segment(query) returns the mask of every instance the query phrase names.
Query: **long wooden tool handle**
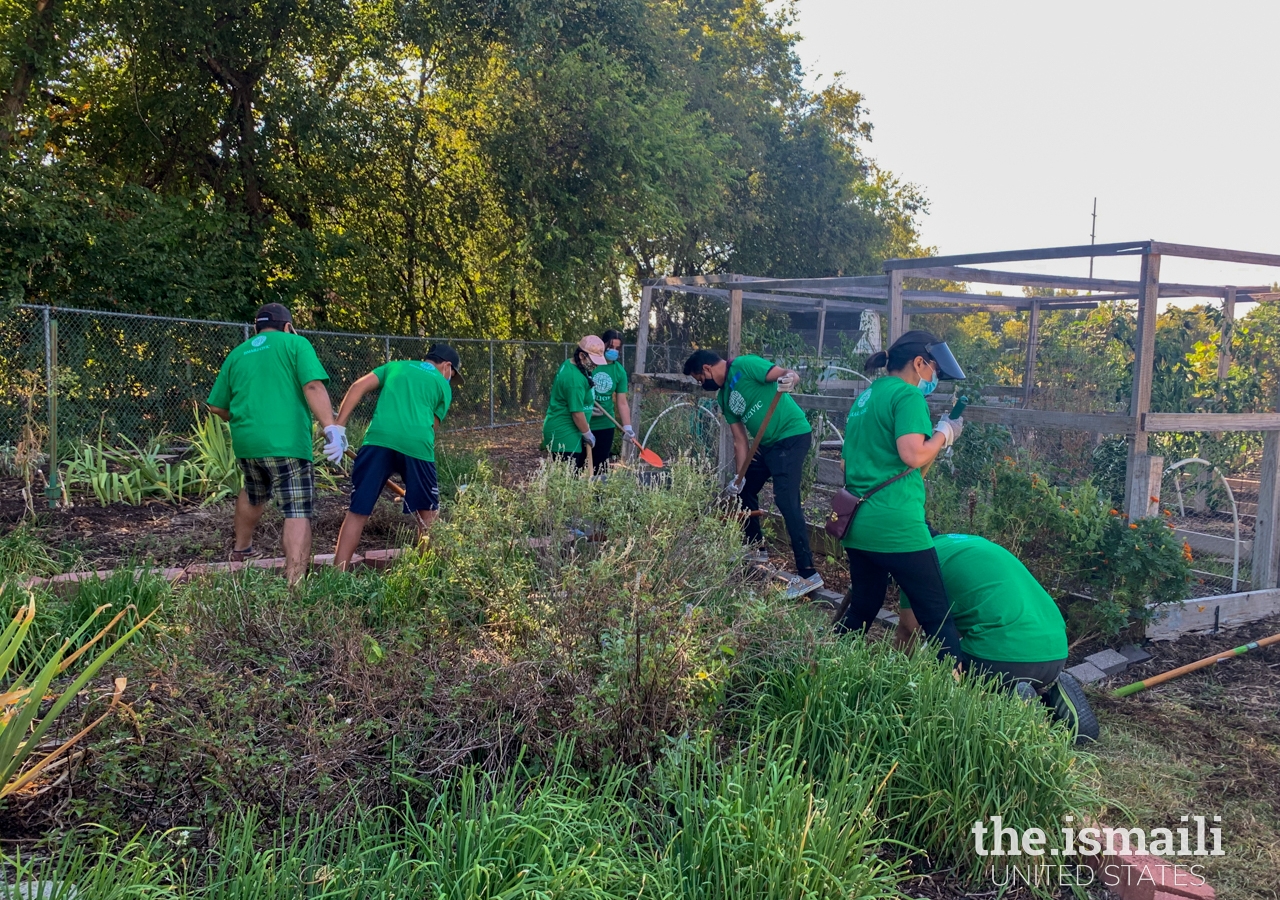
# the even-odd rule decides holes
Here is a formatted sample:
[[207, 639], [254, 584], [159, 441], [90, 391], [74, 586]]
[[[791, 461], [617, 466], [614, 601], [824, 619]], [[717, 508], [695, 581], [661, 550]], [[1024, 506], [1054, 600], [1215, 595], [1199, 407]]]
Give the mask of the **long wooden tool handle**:
[[1251, 650], [1280, 643], [1280, 633], [1228, 650], [1220, 652], [1195, 662], [1174, 669], [1145, 680], [1132, 683], [1113, 691], [1113, 697], [1124, 697], [1175, 679], [1184, 675], [1210, 666], [1222, 661], [1242, 655]]
[[751, 444], [745, 460], [737, 472], [737, 478], [741, 479], [745, 477], [746, 472], [758, 450], [773, 415], [782, 396], [782, 392], [777, 392], [771, 402], [767, 410], [762, 423]]
[[[402, 500], [405, 496], [405, 489], [388, 478], [384, 486], [388, 490], [398, 498]], [[346, 457], [354, 461], [356, 458], [356, 453], [349, 448], [343, 453]]]

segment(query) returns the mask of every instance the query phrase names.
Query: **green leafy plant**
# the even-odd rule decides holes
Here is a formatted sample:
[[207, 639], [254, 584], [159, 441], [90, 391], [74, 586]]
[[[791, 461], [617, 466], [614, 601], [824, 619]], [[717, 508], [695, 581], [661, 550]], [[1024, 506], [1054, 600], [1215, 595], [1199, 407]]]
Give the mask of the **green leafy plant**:
[[56, 692], [51, 707], [41, 716], [41, 707], [55, 680], [108, 636], [119, 622], [133, 610], [131, 606], [119, 612], [87, 642], [80, 641], [107, 607], [101, 607], [41, 665], [28, 667], [11, 675], [9, 670], [20, 652], [36, 617], [35, 597], [29, 595], [0, 635], [0, 683], [6, 686], [0, 694], [0, 799], [19, 791], [31, 783], [87, 735], [117, 706], [126, 684], [125, 678], [116, 678], [107, 710], [73, 736], [50, 750], [41, 751], [41, 741], [65, 709], [90, 682], [111, 657], [147, 623], [148, 619], [142, 619], [94, 657], [66, 687]]

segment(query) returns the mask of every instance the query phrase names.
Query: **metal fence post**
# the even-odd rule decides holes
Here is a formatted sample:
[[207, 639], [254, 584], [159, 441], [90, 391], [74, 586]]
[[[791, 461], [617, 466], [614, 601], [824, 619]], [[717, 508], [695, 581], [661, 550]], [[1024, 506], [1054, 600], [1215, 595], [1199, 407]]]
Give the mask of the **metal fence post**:
[[489, 422], [490, 426], [495, 425], [495, 347], [494, 340], [489, 339]]
[[243, 339], [247, 342], [251, 336], [250, 331], [250, 327], [247, 323], [243, 327]]
[[391, 359], [390, 339], [389, 336], [384, 336], [384, 350], [385, 362], [389, 363]]

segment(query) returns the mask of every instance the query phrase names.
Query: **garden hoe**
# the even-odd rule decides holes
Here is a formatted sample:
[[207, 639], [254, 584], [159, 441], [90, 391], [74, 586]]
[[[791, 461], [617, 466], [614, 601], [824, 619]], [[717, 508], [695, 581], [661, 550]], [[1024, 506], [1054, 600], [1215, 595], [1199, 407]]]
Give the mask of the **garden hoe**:
[[[630, 437], [629, 439], [639, 451], [640, 458], [646, 463], [656, 468], [663, 468], [665, 464], [661, 457], [653, 451], [645, 447], [635, 437]], [[605, 416], [621, 431], [622, 427], [618, 421], [598, 404], [595, 404], [595, 411]]]
[[[772, 399], [743, 463], [736, 473], [735, 481], [741, 481], [745, 479], [745, 475], [759, 448], [760, 444], [782, 395], [780, 391]], [[735, 494], [733, 499], [738, 501], [739, 508], [734, 510], [732, 514], [741, 519], [763, 516], [763, 510], [748, 510], [741, 508], [740, 501]]]
[[1223, 651], [1189, 664], [1174, 669], [1147, 679], [1129, 684], [1113, 691], [1111, 695], [1118, 698], [1131, 695], [1190, 673], [1247, 653], [1248, 651], [1280, 643], [1280, 633], [1231, 649]]

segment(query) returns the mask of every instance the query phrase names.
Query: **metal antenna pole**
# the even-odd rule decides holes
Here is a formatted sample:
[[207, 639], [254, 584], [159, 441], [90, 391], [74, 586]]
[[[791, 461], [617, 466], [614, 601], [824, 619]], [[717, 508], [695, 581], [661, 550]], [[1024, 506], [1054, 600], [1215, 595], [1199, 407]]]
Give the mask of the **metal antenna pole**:
[[[1097, 212], [1096, 214], [1097, 199], [1095, 195], [1093, 203], [1091, 234], [1090, 246], [1092, 247], [1095, 243], [1096, 235], [1096, 222]], [[1090, 256], [1089, 277], [1091, 280], [1093, 276], [1093, 271], [1094, 257]], [[1093, 291], [1090, 289], [1089, 294], [1091, 295]]]

